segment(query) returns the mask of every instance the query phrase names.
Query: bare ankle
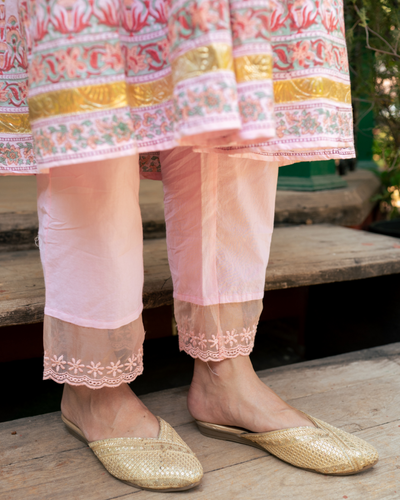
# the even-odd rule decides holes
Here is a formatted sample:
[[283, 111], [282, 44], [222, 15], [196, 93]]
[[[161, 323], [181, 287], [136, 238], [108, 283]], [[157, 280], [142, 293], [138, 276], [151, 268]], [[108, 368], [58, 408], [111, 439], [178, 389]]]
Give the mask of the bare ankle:
[[85, 386], [75, 386], [65, 385], [61, 405], [61, 410], [65, 417], [76, 425], [82, 430], [89, 441], [114, 437], [157, 437], [159, 430], [159, 425], [157, 420], [131, 390], [126, 383], [114, 388], [91, 389]]
[[197, 382], [201, 380], [208, 383], [212, 380], [215, 383], [224, 383], [239, 377], [243, 379], [243, 376], [256, 376], [249, 356], [239, 356], [235, 358], [230, 358], [219, 361], [212, 361], [204, 362], [198, 359], [195, 360], [194, 376], [193, 380]]

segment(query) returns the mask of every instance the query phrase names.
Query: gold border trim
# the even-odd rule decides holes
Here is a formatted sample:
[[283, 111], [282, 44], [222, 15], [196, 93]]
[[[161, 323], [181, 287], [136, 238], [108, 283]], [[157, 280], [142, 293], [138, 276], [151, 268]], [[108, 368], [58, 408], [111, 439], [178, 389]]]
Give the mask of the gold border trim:
[[237, 82], [239, 83], [258, 80], [272, 79], [273, 73], [273, 59], [271, 54], [255, 54], [253, 55], [240, 56], [234, 59], [235, 73]]
[[2, 113], [0, 116], [0, 133], [23, 134], [31, 134], [31, 130], [29, 116], [27, 113]]
[[[79, 87], [41, 94], [29, 99], [29, 116], [25, 114], [6, 114], [0, 115], [0, 132], [17, 133], [30, 133], [29, 117], [30, 121], [62, 115], [128, 107], [135, 108], [147, 107], [171, 100], [173, 92], [173, 80], [175, 76], [170, 75], [156, 81], [140, 84], [128, 84], [124, 82]], [[351, 104], [351, 95], [350, 84], [333, 81], [325, 77], [311, 77], [273, 82], [275, 103], [278, 104], [323, 98], [347, 104]], [[244, 56], [235, 60], [235, 66], [238, 82], [267, 79], [272, 77], [272, 61], [270, 56], [264, 55]], [[187, 78], [198, 75], [198, 69], [190, 68], [191, 60], [187, 59], [177, 70], [183, 71], [184, 66], [188, 71]], [[215, 70], [216, 63], [207, 58], [201, 74]], [[228, 69], [227, 51], [221, 61], [225, 64], [224, 69]]]
[[174, 85], [181, 81], [203, 75], [203, 74], [220, 70], [227, 70], [234, 71], [232, 49], [231, 45], [222, 43], [215, 43], [207, 46], [202, 46], [191, 50], [174, 60], [171, 65]]
[[173, 93], [172, 75], [168, 75], [168, 76], [152, 82], [136, 84], [128, 84], [128, 98], [129, 106], [136, 108], [155, 105], [166, 101], [172, 99]]
[[82, 113], [101, 110], [122, 108], [128, 106], [127, 89], [125, 81], [108, 84], [91, 85], [56, 91], [40, 94], [29, 99], [29, 112], [31, 121], [65, 114]]
[[351, 104], [351, 89], [350, 84], [334, 81], [324, 77], [310, 77], [308, 78], [301, 78], [289, 80], [274, 81], [274, 102], [277, 104], [323, 98], [347, 104]]

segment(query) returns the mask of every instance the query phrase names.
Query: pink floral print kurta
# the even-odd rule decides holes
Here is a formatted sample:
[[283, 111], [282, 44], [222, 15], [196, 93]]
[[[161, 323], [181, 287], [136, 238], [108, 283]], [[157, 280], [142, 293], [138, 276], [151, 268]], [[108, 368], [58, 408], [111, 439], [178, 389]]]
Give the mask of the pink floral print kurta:
[[300, 161], [354, 157], [349, 74], [345, 41], [342, 0], [4, 0], [0, 5], [0, 173], [31, 174], [53, 167], [142, 153], [140, 163], [142, 174], [150, 178], [161, 178], [159, 152], [180, 145], [192, 146], [195, 151], [213, 151], [242, 157], [266, 159], [284, 164]]

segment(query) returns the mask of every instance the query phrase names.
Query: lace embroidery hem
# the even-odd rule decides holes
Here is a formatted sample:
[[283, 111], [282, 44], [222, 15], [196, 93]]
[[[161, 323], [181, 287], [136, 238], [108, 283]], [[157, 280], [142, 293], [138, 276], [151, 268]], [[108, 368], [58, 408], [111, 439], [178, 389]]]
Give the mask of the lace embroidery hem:
[[43, 380], [49, 379], [61, 384], [65, 383], [76, 386], [83, 385], [92, 389], [96, 389], [104, 387], [116, 387], [124, 383], [130, 383], [143, 373], [143, 352], [141, 348], [137, 355], [132, 355], [124, 364], [119, 360], [115, 363], [111, 361], [107, 367], [107, 363], [96, 362], [92, 361], [87, 365], [80, 360], [75, 361], [73, 357], [71, 361], [64, 360], [64, 355], [49, 355], [45, 350], [44, 357], [44, 365]]
[[[185, 352], [194, 358], [198, 358], [204, 362], [213, 361], [220, 361], [229, 358], [234, 358], [240, 355], [249, 355], [253, 349], [257, 326], [254, 325], [250, 328], [243, 328], [241, 332], [236, 330], [228, 331], [224, 334], [212, 335], [210, 339], [206, 338], [205, 334], [196, 334], [178, 326], [179, 336], [179, 346], [180, 350]], [[240, 336], [240, 341], [237, 340]]]

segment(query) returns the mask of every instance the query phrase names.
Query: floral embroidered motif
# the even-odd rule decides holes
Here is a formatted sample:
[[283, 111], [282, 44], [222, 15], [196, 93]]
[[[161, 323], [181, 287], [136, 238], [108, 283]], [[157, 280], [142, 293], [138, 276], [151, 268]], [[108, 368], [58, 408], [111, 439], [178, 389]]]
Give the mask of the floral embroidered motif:
[[93, 374], [93, 378], [97, 378], [98, 373], [99, 375], [103, 375], [103, 371], [105, 368], [101, 366], [101, 363], [99, 362], [96, 364], [92, 361], [90, 365], [85, 367], [89, 369], [88, 372], [88, 374]]
[[121, 361], [119, 359], [117, 363], [112, 362], [109, 364], [111, 365], [106, 367], [106, 368], [111, 371], [108, 371], [107, 374], [112, 374], [114, 378], [117, 374], [118, 373], [122, 373], [122, 369], [123, 365], [121, 365]]
[[250, 345], [249, 344], [253, 339], [254, 331], [249, 328], [243, 328], [242, 332], [240, 333], [241, 339], [241, 341], [245, 343], [246, 345]]
[[138, 365], [137, 359], [138, 360], [137, 356], [132, 355], [132, 357], [128, 358], [128, 362], [123, 365], [125, 366], [127, 371], [132, 372]]
[[[115, 0], [5, 0], [0, 8], [0, 42], [4, 49], [0, 54], [0, 102], [4, 118], [0, 128], [0, 172], [37, 173], [37, 161], [44, 168], [99, 159], [171, 149], [179, 144], [199, 146], [229, 148], [230, 154], [241, 154], [244, 150], [257, 155], [273, 156], [281, 163], [310, 159], [314, 150], [326, 148], [326, 154], [335, 157], [352, 156], [351, 104], [327, 98], [311, 111], [311, 100], [303, 93], [278, 96], [274, 105], [273, 82], [301, 80], [312, 80], [323, 78], [349, 87], [349, 71], [345, 44], [342, 0], [271, 0], [264, 2], [253, 0], [218, 0], [169, 2], [165, 0], [125, 0], [121, 4]], [[107, 89], [114, 81], [126, 85], [126, 108], [108, 98]], [[57, 102], [38, 98], [53, 92], [68, 93], [69, 112], [59, 109]], [[143, 177], [161, 178], [161, 166], [155, 161], [141, 161]], [[251, 55], [253, 63], [244, 65], [246, 79], [235, 75], [239, 59]], [[33, 139], [31, 135], [28, 114], [28, 66], [29, 70], [29, 105], [39, 113], [32, 120]], [[253, 56], [265, 56], [262, 72], [253, 70], [258, 64]], [[266, 68], [273, 57], [273, 79]], [[100, 101], [89, 101], [93, 95]]]
[[304, 137], [309, 135], [322, 134], [337, 137], [341, 135], [351, 134], [352, 118], [351, 110], [339, 110], [339, 112], [335, 109], [332, 110], [316, 107], [306, 111], [306, 109], [281, 112], [276, 112], [277, 122], [277, 137], [282, 138], [286, 136]]
[[81, 359], [80, 359], [76, 361], [75, 358], [72, 358], [72, 361], [68, 362], [68, 366], [69, 364], [70, 366], [69, 370], [72, 371], [73, 369], [73, 373], [76, 374], [79, 372], [82, 373], [85, 366], [84, 364], [81, 364]]
[[243, 328], [242, 333], [235, 330], [225, 332], [225, 335], [221, 332], [217, 335], [211, 335], [211, 338], [207, 338], [205, 333], [196, 334], [192, 331], [188, 331], [184, 320], [182, 325], [178, 325], [179, 339], [179, 348], [193, 357], [201, 359], [203, 361], [221, 360], [227, 358], [232, 358], [241, 355], [248, 355], [252, 351], [257, 327], [256, 325], [247, 328]]
[[65, 356], [62, 355], [57, 358], [57, 357], [55, 354], [51, 360], [51, 366], [57, 370], [55, 371], [59, 372], [60, 368], [62, 370], [66, 369], [63, 367], [68, 363], [62, 359]]
[[124, 361], [120, 359], [106, 363], [99, 361], [84, 362], [84, 360], [72, 358], [68, 361], [64, 360], [64, 355], [50, 354], [45, 351], [44, 358], [44, 379], [51, 379], [57, 382], [62, 383], [66, 382], [72, 385], [85, 385], [92, 388], [109, 387], [114, 387], [119, 385], [124, 382], [130, 382], [143, 372], [143, 351], [142, 348], [136, 354], [132, 354]]
[[[27, 73], [28, 63], [27, 45], [29, 41], [19, 20], [18, 3], [13, 1], [14, 5], [0, 5], [0, 12], [1, 23], [0, 32], [0, 74], [2, 78], [0, 82], [0, 104], [1, 108], [0, 121], [0, 172], [34, 173], [36, 169], [36, 162], [33, 152], [33, 139], [30, 132], [27, 101], [28, 85], [28, 77]], [[25, 1], [20, 3], [24, 5]]]
[[234, 329], [232, 332], [226, 331], [226, 335], [224, 337], [225, 344], [229, 344], [230, 347], [233, 347], [234, 344], [237, 344], [237, 342], [236, 338], [238, 335]]

